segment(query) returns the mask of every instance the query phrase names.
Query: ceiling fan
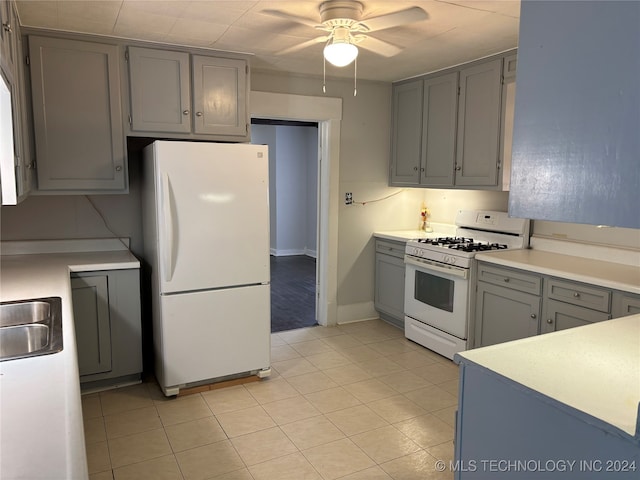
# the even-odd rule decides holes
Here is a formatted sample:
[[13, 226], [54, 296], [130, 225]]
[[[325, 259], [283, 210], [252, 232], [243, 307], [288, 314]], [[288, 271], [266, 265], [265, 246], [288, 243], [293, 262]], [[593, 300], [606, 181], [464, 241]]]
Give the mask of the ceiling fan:
[[399, 47], [371, 36], [368, 33], [429, 19], [427, 14], [422, 8], [414, 7], [383, 15], [361, 19], [364, 7], [362, 2], [354, 0], [326, 0], [319, 5], [320, 24], [314, 20], [290, 14], [280, 10], [266, 9], [263, 13], [300, 23], [328, 33], [278, 52], [284, 54], [295, 52], [319, 43], [326, 43], [324, 50], [324, 58], [334, 65], [341, 67], [350, 64], [357, 56], [358, 52], [357, 45], [380, 55], [388, 57], [395, 55], [401, 51]]

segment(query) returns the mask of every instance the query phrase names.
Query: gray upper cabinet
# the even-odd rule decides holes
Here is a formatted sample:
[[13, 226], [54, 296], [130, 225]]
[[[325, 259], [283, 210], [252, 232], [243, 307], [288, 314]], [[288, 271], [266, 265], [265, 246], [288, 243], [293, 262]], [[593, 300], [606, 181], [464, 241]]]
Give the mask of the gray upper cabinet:
[[460, 73], [460, 93], [458, 113], [458, 122], [455, 176], [455, 184], [461, 186], [497, 186], [498, 155], [499, 149], [498, 145], [500, 129], [501, 81], [502, 60], [500, 59], [463, 69]]
[[164, 132], [187, 133], [191, 131], [191, 97], [189, 84], [190, 78], [188, 53], [133, 47], [128, 48], [131, 100], [131, 129], [136, 131], [151, 132]]
[[197, 55], [193, 55], [193, 90], [195, 117], [194, 122], [194, 132], [200, 134], [212, 134], [245, 137], [248, 133], [247, 108], [247, 93], [246, 89], [247, 75], [247, 64], [244, 60], [217, 58]]
[[518, 85], [516, 95], [511, 186], [509, 214], [516, 217], [585, 224], [640, 228], [640, 161], [640, 88], [640, 56], [637, 49], [640, 44], [640, 2], [553, 2], [523, 1], [521, 7], [518, 58]]
[[[508, 189], [509, 181], [501, 173], [508, 169], [510, 149], [500, 147], [510, 141], [511, 127], [513, 117], [513, 101], [507, 106], [502, 98], [513, 99], [515, 88], [515, 55], [509, 55], [509, 81], [505, 83], [508, 93], [503, 92], [503, 56], [426, 76], [420, 79], [393, 85], [392, 153], [390, 163], [390, 184], [398, 186], [415, 186], [441, 188], [451, 188]], [[511, 123], [503, 127], [503, 118]]]
[[191, 54], [183, 52], [135, 47], [128, 47], [131, 104], [130, 127], [132, 135], [219, 140], [245, 141], [249, 139], [248, 118], [248, 81], [247, 62], [243, 59], [222, 58]]
[[20, 60], [23, 56], [23, 48], [20, 27], [14, 3], [2, 1], [0, 5], [0, 67], [2, 78], [9, 92], [12, 118], [11, 122], [13, 129], [13, 161], [11, 165], [11, 158], [3, 159], [10, 164], [2, 166], [2, 204], [11, 205], [18, 203], [28, 196], [31, 189], [33, 177], [33, 163], [29, 132], [29, 122], [24, 83], [26, 63]]
[[17, 47], [19, 23], [15, 14], [13, 2], [4, 1], [0, 1], [0, 60], [5, 68], [14, 71], [16, 63], [18, 62]]
[[423, 118], [423, 131], [421, 179], [421, 183], [432, 186], [451, 186], [454, 182], [454, 169], [456, 137], [458, 72], [448, 74], [424, 80]]
[[512, 55], [504, 58], [502, 80], [502, 98], [500, 136], [500, 152], [499, 156], [500, 160], [498, 175], [502, 182], [502, 190], [508, 191], [510, 187], [511, 164], [512, 150], [513, 130], [515, 107], [516, 77], [517, 55]]
[[455, 72], [444, 75], [394, 86], [393, 91], [393, 124], [392, 131], [391, 184], [401, 186], [453, 186], [455, 154], [458, 74]]
[[423, 80], [419, 80], [393, 87], [392, 142], [390, 183], [394, 185], [419, 185], [420, 178], [422, 125]]
[[62, 193], [123, 192], [127, 186], [127, 171], [122, 117], [118, 47], [113, 45], [57, 38], [29, 36], [33, 114], [36, 152], [38, 190], [52, 192], [57, 191]]

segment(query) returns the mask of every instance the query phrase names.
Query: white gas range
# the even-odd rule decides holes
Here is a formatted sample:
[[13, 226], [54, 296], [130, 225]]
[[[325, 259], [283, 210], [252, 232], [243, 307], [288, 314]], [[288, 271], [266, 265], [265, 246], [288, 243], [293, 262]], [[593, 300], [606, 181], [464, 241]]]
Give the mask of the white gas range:
[[451, 359], [455, 353], [465, 350], [471, 345], [469, 320], [473, 318], [475, 299], [471, 286], [475, 284], [476, 267], [475, 254], [479, 252], [528, 247], [530, 220], [509, 217], [506, 212], [460, 210], [456, 217], [456, 236], [414, 240], [407, 242], [405, 253], [406, 274], [405, 279], [405, 337]]

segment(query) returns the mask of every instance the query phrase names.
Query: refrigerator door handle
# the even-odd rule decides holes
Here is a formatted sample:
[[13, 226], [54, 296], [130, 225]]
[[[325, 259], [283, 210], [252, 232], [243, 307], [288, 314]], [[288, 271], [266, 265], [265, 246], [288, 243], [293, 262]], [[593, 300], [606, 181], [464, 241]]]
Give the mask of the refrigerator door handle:
[[163, 230], [166, 248], [164, 254], [164, 269], [165, 281], [170, 282], [173, 275], [174, 239], [173, 217], [171, 205], [172, 205], [172, 193], [171, 186], [168, 174], [164, 173], [162, 176], [162, 189], [161, 200], [163, 220]]

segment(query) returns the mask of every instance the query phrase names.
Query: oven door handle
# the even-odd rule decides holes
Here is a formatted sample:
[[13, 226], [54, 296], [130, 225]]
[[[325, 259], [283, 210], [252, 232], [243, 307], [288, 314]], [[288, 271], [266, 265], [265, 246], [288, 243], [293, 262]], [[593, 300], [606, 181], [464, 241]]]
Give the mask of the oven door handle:
[[424, 259], [419, 259], [405, 254], [404, 260], [405, 264], [424, 269], [452, 275], [466, 279], [468, 278], [469, 270], [467, 269], [456, 267], [442, 266], [441, 264]]

